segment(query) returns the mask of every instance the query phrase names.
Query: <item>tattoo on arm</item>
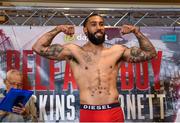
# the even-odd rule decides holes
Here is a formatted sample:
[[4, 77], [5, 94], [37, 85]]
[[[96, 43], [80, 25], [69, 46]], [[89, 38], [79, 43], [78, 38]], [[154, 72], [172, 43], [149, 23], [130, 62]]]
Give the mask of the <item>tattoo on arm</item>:
[[59, 46], [61, 45], [54, 44], [50, 46], [45, 49], [41, 49], [40, 52], [41, 55], [49, 57], [51, 56], [52, 57], [56, 57], [63, 51], [63, 47]]
[[128, 61], [132, 62], [136, 62], [145, 61], [151, 59], [156, 56], [156, 51], [154, 47], [148, 39], [148, 38], [143, 35], [143, 34], [139, 32], [140, 33], [136, 34], [136, 36], [139, 42], [140, 48], [134, 47], [130, 48], [130, 56]]
[[154, 47], [147, 37], [145, 36], [140, 32], [138, 33], [140, 34], [136, 34], [136, 36], [139, 42], [140, 47], [143, 51], [152, 52], [150, 51], [155, 51], [155, 48]]
[[54, 38], [59, 32], [55, 27], [54, 29], [48, 32], [47, 33], [46, 40], [48, 41], [43, 45], [45, 46], [49, 46]]
[[55, 35], [60, 32], [56, 29], [58, 28], [56, 28], [52, 29], [52, 30], [47, 33], [49, 33], [53, 35]]
[[[40, 51], [40, 55], [44, 56], [51, 59], [59, 59], [57, 60], [62, 59], [67, 60], [71, 60], [77, 63], [79, 63], [78, 60], [73, 57], [72, 53], [69, 53], [69, 55], [65, 54], [67, 55], [63, 55], [61, 56], [62, 51], [65, 50], [65, 48], [64, 48], [61, 46], [57, 44], [54, 44], [50, 46], [45, 49], [41, 49]], [[68, 52], [67, 51], [69, 52], [66, 48], [66, 51], [64, 52]]]
[[140, 49], [136, 47], [132, 47], [130, 50], [130, 56], [129, 61], [132, 62], [136, 62], [148, 60], [150, 57], [151, 56], [148, 56], [145, 52]]

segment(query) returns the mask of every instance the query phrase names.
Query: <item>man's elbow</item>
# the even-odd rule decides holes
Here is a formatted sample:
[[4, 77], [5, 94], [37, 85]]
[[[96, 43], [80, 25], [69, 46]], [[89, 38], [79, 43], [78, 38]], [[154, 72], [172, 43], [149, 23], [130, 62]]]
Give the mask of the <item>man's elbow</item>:
[[39, 48], [35, 45], [33, 45], [32, 48], [32, 50], [36, 52], [37, 54], [39, 50]]
[[156, 49], [155, 51], [154, 49], [152, 53], [151, 51], [151, 58], [155, 58], [157, 55]]
[[36, 51], [36, 48], [33, 44], [32, 49], [34, 51]]

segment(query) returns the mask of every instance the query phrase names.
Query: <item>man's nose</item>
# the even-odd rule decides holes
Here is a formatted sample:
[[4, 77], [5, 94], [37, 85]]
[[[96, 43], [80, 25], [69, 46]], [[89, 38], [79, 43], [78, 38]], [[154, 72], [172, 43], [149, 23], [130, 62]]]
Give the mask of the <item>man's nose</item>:
[[18, 88], [18, 85], [16, 85], [12, 86], [16, 89]]
[[96, 26], [96, 27], [98, 30], [102, 28], [102, 25], [101, 27], [98, 23]]

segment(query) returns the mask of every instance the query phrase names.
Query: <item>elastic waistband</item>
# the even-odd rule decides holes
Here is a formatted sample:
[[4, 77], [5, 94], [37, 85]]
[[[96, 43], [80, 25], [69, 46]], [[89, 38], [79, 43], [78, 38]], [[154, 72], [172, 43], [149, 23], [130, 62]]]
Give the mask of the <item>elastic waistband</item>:
[[113, 103], [113, 104], [99, 105], [92, 105], [80, 104], [80, 109], [91, 110], [102, 110], [111, 109], [116, 107], [120, 107], [120, 104], [118, 103]]

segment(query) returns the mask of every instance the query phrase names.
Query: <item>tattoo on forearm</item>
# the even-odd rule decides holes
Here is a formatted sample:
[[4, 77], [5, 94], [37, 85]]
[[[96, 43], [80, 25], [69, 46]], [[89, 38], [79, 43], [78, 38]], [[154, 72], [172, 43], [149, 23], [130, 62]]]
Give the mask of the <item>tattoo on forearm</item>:
[[49, 31], [50, 34], [54, 34], [59, 33], [57, 29], [57, 28], [52, 29], [54, 30]]
[[44, 46], [49, 46], [54, 38], [59, 32], [55, 27], [54, 29], [46, 33], [45, 37], [46, 39], [46, 43], [44, 43]]
[[50, 46], [45, 50], [41, 50], [40, 53], [41, 55], [46, 56], [53, 56], [57, 57], [62, 51], [63, 49], [64, 48], [56, 44], [54, 44]]
[[155, 51], [154, 47], [147, 37], [145, 36], [141, 33], [137, 34], [136, 36], [139, 42], [140, 48], [144, 51], [152, 52]]

